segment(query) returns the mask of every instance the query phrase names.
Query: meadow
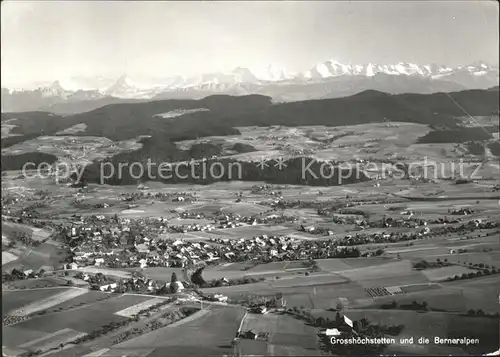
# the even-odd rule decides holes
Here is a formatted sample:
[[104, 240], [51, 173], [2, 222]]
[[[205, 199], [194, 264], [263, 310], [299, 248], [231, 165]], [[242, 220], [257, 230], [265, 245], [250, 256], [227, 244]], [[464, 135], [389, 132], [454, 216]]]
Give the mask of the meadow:
[[[285, 355], [302, 355], [304, 350], [317, 353], [317, 332], [315, 328], [304, 323], [304, 321], [299, 320], [289, 315], [269, 313], [265, 315], [248, 313], [244, 318], [241, 325], [241, 331], [243, 332], [251, 330], [256, 333], [269, 333], [267, 344], [267, 352], [271, 355], [281, 355], [282, 352]], [[252, 343], [241, 344], [240, 349], [243, 354], [251, 354], [255, 353], [255, 346], [252, 346], [254, 342], [259, 346], [261, 341], [252, 341]]]
[[45, 315], [26, 320], [14, 326], [24, 329], [41, 331], [47, 333], [53, 333], [65, 328], [70, 328], [80, 332], [89, 333], [108, 323], [121, 321], [127, 318], [114, 314], [117, 312], [131, 306], [151, 299], [151, 297], [123, 295], [97, 302], [89, 305], [85, 305], [80, 308]]
[[49, 298], [57, 294], [69, 290], [66, 288], [56, 288], [54, 289], [44, 289], [21, 291], [2, 291], [2, 315], [4, 316], [10, 312], [20, 308], [27, 305]]
[[179, 356], [202, 355], [218, 355], [231, 353], [231, 342], [235, 336], [245, 312], [242, 308], [210, 306], [209, 308], [199, 311], [183, 320], [149, 333], [140, 336], [114, 346], [119, 349], [140, 348], [156, 348], [148, 357], [174, 355]]

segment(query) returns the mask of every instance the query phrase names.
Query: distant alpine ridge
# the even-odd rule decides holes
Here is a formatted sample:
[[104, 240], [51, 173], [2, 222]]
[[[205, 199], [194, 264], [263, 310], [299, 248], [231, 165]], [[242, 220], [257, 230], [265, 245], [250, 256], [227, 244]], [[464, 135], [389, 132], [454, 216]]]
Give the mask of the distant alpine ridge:
[[108, 104], [120, 102], [183, 98], [198, 99], [214, 94], [246, 95], [251, 94], [259, 94], [272, 97], [276, 101], [296, 101], [300, 100], [332, 98], [347, 96], [367, 90], [376, 90], [394, 94], [448, 92], [470, 89], [485, 89], [499, 85], [499, 68], [480, 62], [466, 66], [448, 67], [434, 64], [420, 65], [409, 63], [401, 63], [386, 65], [369, 63], [362, 65], [343, 64], [333, 60], [329, 60], [318, 64], [301, 73], [292, 73], [273, 64], [263, 71], [252, 71], [247, 68], [239, 67], [228, 73], [208, 73], [190, 77], [176, 76], [137, 82], [125, 75], [115, 80], [102, 77], [74, 77], [67, 81], [57, 80], [50, 84], [31, 89], [14, 89], [2, 88], [2, 112], [8, 112], [42, 110], [63, 114], [76, 113], [93, 109]]

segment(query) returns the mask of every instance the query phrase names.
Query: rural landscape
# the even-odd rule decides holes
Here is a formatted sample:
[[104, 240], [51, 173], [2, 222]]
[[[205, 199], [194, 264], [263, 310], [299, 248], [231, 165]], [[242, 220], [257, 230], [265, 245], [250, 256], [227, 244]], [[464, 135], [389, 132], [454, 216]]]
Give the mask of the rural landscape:
[[1, 140], [2, 156], [2, 354], [7, 357], [322, 356], [450, 356], [498, 355], [500, 351], [500, 161], [498, 66], [481, 63], [449, 67], [411, 64], [354, 66], [329, 61], [300, 74], [259, 77], [241, 66], [230, 75], [210, 74], [199, 79], [165, 80], [163, 87], [136, 88], [128, 78], [105, 82], [107, 89], [82, 87], [75, 90], [64, 89], [56, 77], [54, 83], [34, 89], [2, 88]]

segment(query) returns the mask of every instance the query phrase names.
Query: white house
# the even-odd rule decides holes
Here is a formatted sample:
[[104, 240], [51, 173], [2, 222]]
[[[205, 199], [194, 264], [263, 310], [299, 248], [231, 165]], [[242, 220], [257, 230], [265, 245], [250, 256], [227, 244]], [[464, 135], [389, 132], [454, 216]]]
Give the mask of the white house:
[[221, 294], [216, 294], [212, 297], [216, 300], [220, 302], [226, 303], [228, 301], [228, 297]]
[[178, 291], [183, 291], [185, 288], [182, 283], [183, 282], [178, 281], [176, 282], [178, 289]]
[[267, 314], [269, 312], [266, 306], [260, 306], [259, 308], [259, 312], [262, 314]]
[[341, 332], [337, 329], [335, 328], [331, 328], [333, 329], [326, 329], [325, 331], [325, 335], [328, 336], [340, 336], [341, 334]]
[[139, 262], [141, 268], [145, 268], [149, 265], [147, 265], [147, 260], [145, 259], [140, 259]]

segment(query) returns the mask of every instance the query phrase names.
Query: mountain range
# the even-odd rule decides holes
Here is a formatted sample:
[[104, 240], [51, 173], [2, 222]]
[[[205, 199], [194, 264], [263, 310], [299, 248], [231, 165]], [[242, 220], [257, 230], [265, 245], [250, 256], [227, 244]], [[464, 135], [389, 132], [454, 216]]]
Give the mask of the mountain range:
[[190, 77], [176, 76], [156, 79], [140, 83], [125, 75], [115, 80], [102, 77], [76, 77], [64, 82], [57, 80], [52, 83], [33, 89], [16, 89], [2, 88], [2, 112], [12, 112], [42, 110], [62, 114], [70, 114], [88, 111], [107, 104], [165, 99], [198, 99], [215, 94], [243, 95], [254, 94], [269, 96], [276, 102], [281, 102], [344, 97], [368, 90], [375, 90], [393, 94], [410, 93], [428, 94], [438, 92], [450, 92], [468, 89], [484, 89], [497, 86], [499, 82], [499, 68], [480, 62], [466, 66], [448, 67], [434, 64], [420, 65], [409, 63], [402, 63], [386, 65], [374, 64], [356, 65], [344, 64], [331, 60], [320, 63], [301, 73], [293, 73], [273, 65], [269, 66], [266, 71], [254, 72], [247, 68], [239, 67], [228, 73], [208, 73]]

